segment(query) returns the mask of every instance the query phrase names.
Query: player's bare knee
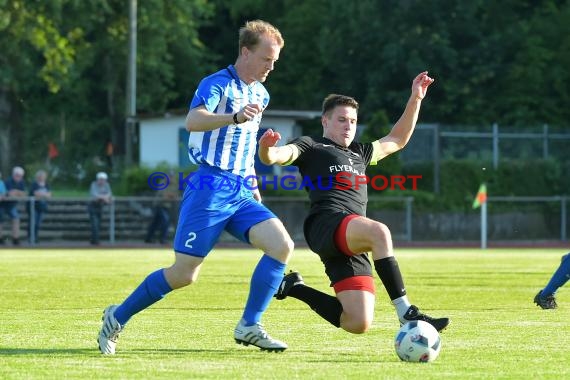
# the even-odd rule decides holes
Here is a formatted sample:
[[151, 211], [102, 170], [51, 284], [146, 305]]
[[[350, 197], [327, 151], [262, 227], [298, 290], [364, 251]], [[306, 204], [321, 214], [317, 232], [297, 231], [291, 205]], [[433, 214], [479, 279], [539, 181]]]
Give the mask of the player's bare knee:
[[367, 332], [369, 328], [369, 326], [365, 324], [358, 324], [360, 325], [355, 325], [350, 332], [354, 334], [362, 334]]
[[362, 310], [355, 310], [352, 312], [349, 310], [345, 309], [341, 316], [341, 327], [348, 332], [355, 334], [361, 334], [367, 332], [371, 326], [372, 322], [372, 316], [362, 312]]
[[371, 325], [371, 321], [365, 320], [367, 319], [353, 319], [346, 323], [342, 326], [346, 331], [355, 334], [361, 334], [366, 333], [369, 329]]
[[170, 286], [174, 289], [176, 289], [187, 286], [196, 282], [198, 277], [199, 272], [196, 267], [183, 265], [179, 263], [175, 263], [174, 265], [169, 268], [165, 269], [165, 276]]
[[196, 282], [197, 280], [197, 275], [193, 273], [187, 273], [182, 276], [182, 281], [184, 284], [184, 286], [187, 286], [192, 284]]
[[288, 258], [291, 256], [294, 250], [294, 241], [288, 236], [286, 236], [284, 243], [284, 253], [287, 257]]
[[285, 255], [289, 255], [293, 252], [294, 248], [294, 243], [290, 236], [283, 225], [281, 223], [279, 227], [280, 235], [280, 239], [279, 237], [280, 243], [280, 251]]
[[391, 232], [389, 228], [384, 224], [379, 222], [375, 222], [377, 223], [373, 223], [370, 227], [371, 229], [370, 233], [371, 232], [370, 236], [372, 236], [376, 239], [381, 239], [384, 241], [391, 240]]
[[275, 259], [285, 263], [288, 261], [292, 254], [294, 249], [294, 242], [288, 235], [283, 237], [283, 238], [280, 242], [275, 244], [275, 245], [271, 251], [266, 253]]
[[197, 275], [193, 273], [187, 273], [181, 272], [183, 273], [177, 273], [176, 280], [175, 279], [176, 283], [175, 285], [177, 289], [178, 288], [185, 287], [194, 283], [197, 281]]

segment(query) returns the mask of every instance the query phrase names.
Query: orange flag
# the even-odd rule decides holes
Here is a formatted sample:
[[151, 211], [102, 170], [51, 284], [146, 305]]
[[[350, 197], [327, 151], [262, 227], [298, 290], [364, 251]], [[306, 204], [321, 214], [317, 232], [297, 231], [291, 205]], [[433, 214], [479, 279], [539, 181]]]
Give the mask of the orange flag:
[[481, 184], [477, 194], [474, 200], [472, 205], [473, 209], [475, 209], [479, 207], [484, 203], [487, 201], [487, 191], [486, 186], [485, 184]]

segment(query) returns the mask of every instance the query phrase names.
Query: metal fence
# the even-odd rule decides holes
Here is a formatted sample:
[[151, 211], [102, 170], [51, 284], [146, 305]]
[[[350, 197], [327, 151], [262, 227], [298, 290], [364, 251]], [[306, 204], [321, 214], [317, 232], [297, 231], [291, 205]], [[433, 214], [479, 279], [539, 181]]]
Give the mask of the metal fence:
[[434, 193], [440, 193], [440, 164], [441, 160], [464, 159], [478, 160], [491, 163], [495, 169], [505, 160], [518, 159], [550, 159], [560, 161], [570, 161], [570, 151], [567, 146], [570, 139], [570, 127], [554, 127], [546, 125], [531, 127], [520, 127], [500, 126], [496, 124], [485, 126], [466, 126], [431, 124], [419, 124], [409, 144], [399, 155], [404, 163], [425, 162], [432, 162], [434, 173]]
[[[101, 226], [101, 238], [110, 245], [120, 243], [137, 241], [142, 242], [151, 219], [154, 207], [159, 202], [166, 202], [158, 197], [126, 197], [116, 196], [103, 208]], [[90, 199], [86, 197], [48, 198], [48, 208], [39, 232], [42, 242], [65, 242], [90, 241], [90, 221], [87, 209]], [[370, 197], [369, 217], [390, 220], [393, 225], [395, 238], [405, 241], [412, 241], [412, 225], [413, 197], [409, 196], [395, 197]], [[309, 200], [305, 197], [264, 197], [263, 202], [269, 208], [282, 220], [289, 233], [295, 241], [304, 242], [303, 222], [309, 210]], [[28, 238], [31, 245], [35, 245], [35, 197], [23, 197], [17, 199], [21, 222], [21, 229], [28, 231]], [[171, 205], [173, 222], [170, 229], [170, 235], [173, 235], [176, 223], [179, 200], [173, 200]], [[238, 241], [225, 232], [221, 238], [222, 242]]]
[[[389, 227], [396, 242], [477, 242], [480, 237], [481, 218], [477, 210], [466, 209], [462, 211], [426, 211], [414, 208], [414, 200], [412, 196], [392, 197], [370, 197], [368, 207], [368, 217], [383, 222]], [[492, 242], [536, 242], [551, 241], [566, 242], [569, 236], [568, 207], [570, 197], [564, 196], [540, 197], [501, 197], [493, 196], [488, 198], [488, 220], [485, 236]], [[152, 218], [153, 209], [159, 200], [155, 197], [114, 197], [112, 202], [104, 208], [101, 230], [101, 239], [110, 245], [138, 242], [143, 243], [147, 228]], [[90, 235], [90, 222], [87, 210], [89, 197], [74, 198], [53, 198], [48, 201], [48, 212], [39, 232], [42, 243], [48, 242], [52, 245], [65, 244], [72, 242], [88, 242]], [[305, 197], [265, 197], [264, 202], [283, 222], [291, 237], [298, 243], [304, 243], [303, 222], [309, 210], [309, 200]], [[18, 206], [21, 216], [21, 228], [33, 234], [35, 198], [20, 198]], [[179, 200], [171, 203], [172, 217], [169, 239], [174, 235]], [[237, 242], [235, 238], [226, 233], [220, 237], [221, 242]], [[513, 203], [517, 204], [516, 208], [511, 207]], [[34, 242], [34, 236], [28, 236]]]
[[[103, 207], [100, 232], [105, 241], [112, 245], [118, 241], [135, 240], [143, 240], [155, 206], [160, 202], [169, 202], [158, 197], [140, 196], [138, 197], [114, 197], [111, 202]], [[91, 223], [88, 210], [90, 198], [86, 197], [68, 197], [64, 198], [51, 198], [46, 200], [49, 209], [45, 212], [39, 233], [43, 241], [59, 242], [78, 241], [89, 241]], [[8, 200], [12, 202], [17, 202], [17, 206], [20, 216], [21, 224], [20, 228], [28, 232], [27, 237], [31, 245], [35, 245], [36, 238], [35, 233], [35, 217], [37, 200], [33, 197], [21, 197]], [[172, 204], [173, 214], [171, 219], [176, 220], [175, 216], [179, 201], [173, 199]], [[0, 208], [6, 203], [0, 201]]]
[[[562, 242], [568, 241], [567, 205], [570, 197], [564, 196], [492, 196], [487, 198], [487, 205], [481, 208], [481, 247], [486, 249], [489, 238], [497, 235], [497, 231], [506, 228], [515, 229], [519, 228], [518, 232], [521, 236], [531, 240], [536, 239], [541, 235], [547, 234], [550, 239], [557, 234], [556, 229], [552, 227], [558, 224], [558, 240]], [[517, 210], [515, 218], [526, 219], [526, 223], [501, 223], [501, 219], [495, 218], [494, 223], [489, 225], [489, 215], [500, 215], [501, 211], [492, 209], [504, 203], [514, 203], [522, 205], [527, 205], [527, 210], [521, 209]], [[533, 216], [528, 207], [541, 210], [542, 220], [532, 220]], [[555, 205], [547, 210], [549, 204]], [[524, 225], [524, 229], [519, 227]], [[540, 228], [544, 230], [539, 232]], [[538, 236], [534, 235], [538, 232]]]

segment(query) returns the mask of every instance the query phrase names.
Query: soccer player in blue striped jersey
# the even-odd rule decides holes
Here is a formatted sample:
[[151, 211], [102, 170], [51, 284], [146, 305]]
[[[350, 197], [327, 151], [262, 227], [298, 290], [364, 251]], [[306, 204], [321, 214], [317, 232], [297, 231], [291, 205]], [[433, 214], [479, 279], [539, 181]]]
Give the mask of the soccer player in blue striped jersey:
[[[180, 209], [180, 216], [174, 241], [175, 261], [171, 267], [157, 270], [149, 275], [121, 305], [112, 305], [106, 308], [103, 315], [103, 324], [98, 339], [100, 351], [104, 354], [114, 354], [118, 335], [132, 316], [158, 301], [171, 291], [188, 285], [196, 281], [202, 263], [224, 230], [264, 252], [251, 277], [249, 294], [242, 317], [233, 331], [236, 343], [257, 346], [263, 350], [282, 351], [288, 348], [286, 344], [269, 336], [259, 321], [281, 282], [286, 264], [293, 251], [293, 243], [280, 220], [262, 204], [259, 191], [243, 182], [250, 176], [254, 176], [254, 158], [256, 151], [256, 138], [262, 114], [269, 101], [269, 94], [262, 84], [273, 69], [284, 43], [280, 32], [268, 22], [257, 20], [246, 23], [239, 31], [239, 52], [236, 63], [203, 79], [194, 94], [186, 120], [186, 128], [190, 132], [188, 157], [200, 167], [188, 181]], [[197, 320], [194, 325], [198, 330], [201, 325]]]

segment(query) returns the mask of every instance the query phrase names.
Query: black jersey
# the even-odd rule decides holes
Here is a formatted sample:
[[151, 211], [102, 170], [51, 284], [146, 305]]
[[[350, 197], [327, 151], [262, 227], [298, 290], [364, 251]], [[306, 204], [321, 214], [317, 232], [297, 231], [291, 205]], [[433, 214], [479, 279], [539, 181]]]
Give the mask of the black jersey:
[[290, 144], [295, 145], [299, 150], [300, 156], [291, 164], [298, 167], [303, 179], [303, 183], [308, 192], [311, 203], [310, 215], [323, 211], [344, 212], [365, 216], [367, 200], [367, 186], [365, 182], [365, 170], [371, 161], [373, 153], [373, 143], [364, 143], [352, 142], [348, 148], [343, 147], [324, 137], [314, 137], [304, 136], [293, 140]]

